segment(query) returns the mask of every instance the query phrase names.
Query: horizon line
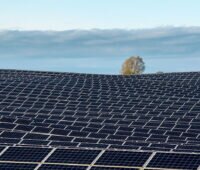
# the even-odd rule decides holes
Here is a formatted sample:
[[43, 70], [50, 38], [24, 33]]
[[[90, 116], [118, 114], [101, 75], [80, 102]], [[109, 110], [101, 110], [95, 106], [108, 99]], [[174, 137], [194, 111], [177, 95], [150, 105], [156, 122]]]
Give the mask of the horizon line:
[[189, 29], [187, 28], [196, 29], [200, 29], [200, 26], [177, 26], [169, 25], [167, 26], [159, 26], [153, 27], [133, 28], [78, 28], [62, 29], [32, 29], [16, 28], [9, 28], [3, 29], [5, 28], [0, 28], [0, 31], [44, 31], [55, 32], [70, 31], [74, 30], [79, 31], [84, 31], [101, 30], [123, 30], [127, 31], [138, 30], [147, 30], [164, 29], [172, 29], [185, 28]]

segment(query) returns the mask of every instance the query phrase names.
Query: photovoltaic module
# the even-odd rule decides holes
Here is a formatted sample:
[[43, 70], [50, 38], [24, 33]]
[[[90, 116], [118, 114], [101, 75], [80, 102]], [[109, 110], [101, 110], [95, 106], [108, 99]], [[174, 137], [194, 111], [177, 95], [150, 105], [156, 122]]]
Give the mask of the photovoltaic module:
[[154, 74], [133, 75], [133, 76], [109, 75], [103, 75], [68, 73], [11, 70], [0, 70], [0, 169], [39, 170], [55, 169], [60, 170], [139, 170], [191, 170], [196, 170], [200, 165], [200, 72], [195, 72]]

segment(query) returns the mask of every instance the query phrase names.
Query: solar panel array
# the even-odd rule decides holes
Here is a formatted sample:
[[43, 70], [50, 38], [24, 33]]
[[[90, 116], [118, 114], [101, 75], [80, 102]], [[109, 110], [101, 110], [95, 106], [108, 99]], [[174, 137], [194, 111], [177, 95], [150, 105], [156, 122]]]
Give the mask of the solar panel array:
[[198, 169], [200, 162], [200, 73], [196, 72], [141, 75], [133, 76], [101, 75], [66, 73], [43, 72], [8, 70], [0, 70], [0, 169], [56, 169], [60, 170], [65, 169], [118, 170], [129, 169], [143, 169], [147, 170], [158, 169]]

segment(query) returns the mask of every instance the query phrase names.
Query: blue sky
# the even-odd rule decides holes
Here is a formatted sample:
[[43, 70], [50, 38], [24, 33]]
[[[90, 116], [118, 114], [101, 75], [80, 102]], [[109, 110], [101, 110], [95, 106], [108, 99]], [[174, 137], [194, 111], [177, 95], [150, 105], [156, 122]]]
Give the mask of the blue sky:
[[200, 71], [200, 9], [200, 0], [0, 0], [0, 68], [11, 69], [41, 70], [54, 71], [77, 72], [109, 74], [119, 74], [121, 66], [124, 60], [130, 56], [137, 55], [141, 56], [144, 60], [146, 67], [145, 73], [154, 73], [158, 71], [170, 72], [187, 71]]
[[165, 28], [131, 30], [121, 30], [117, 29], [103, 30], [81, 30], [59, 31], [0, 31], [0, 68], [35, 70], [57, 71], [76, 72], [107, 74], [119, 74], [121, 66], [125, 59], [133, 55], [140, 55], [144, 60], [146, 67], [145, 73], [154, 73], [158, 71], [168, 72], [189, 71], [200, 71], [199, 62], [200, 64], [200, 28], [194, 27], [170, 27]]
[[92, 29], [90, 28], [109, 29], [116, 28], [127, 29], [148, 28], [170, 26], [200, 26], [200, 9], [199, 11], [200, 4], [200, 0], [0, 0], [0, 29], [9, 29], [32, 30], [57, 30], [80, 29]]

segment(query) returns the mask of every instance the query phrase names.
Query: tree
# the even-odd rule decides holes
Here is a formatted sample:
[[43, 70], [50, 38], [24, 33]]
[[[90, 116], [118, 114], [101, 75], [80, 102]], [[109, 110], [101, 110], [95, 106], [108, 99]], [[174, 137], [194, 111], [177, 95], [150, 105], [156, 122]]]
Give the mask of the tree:
[[140, 56], [133, 56], [131, 57], [126, 60], [125, 61], [122, 66], [121, 72], [123, 75], [127, 75], [140, 74], [144, 72], [145, 68], [145, 64], [143, 60]]

